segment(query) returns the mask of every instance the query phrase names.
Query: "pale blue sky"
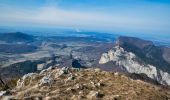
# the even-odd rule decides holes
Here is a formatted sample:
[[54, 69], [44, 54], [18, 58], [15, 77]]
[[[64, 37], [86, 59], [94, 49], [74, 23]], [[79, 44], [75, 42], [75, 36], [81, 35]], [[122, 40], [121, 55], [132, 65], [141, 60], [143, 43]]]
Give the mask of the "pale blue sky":
[[162, 34], [166, 34], [166, 35], [170, 34], [170, 0], [0, 0], [0, 26], [15, 26], [20, 27], [24, 26], [53, 27], [63, 27], [76, 29], [100, 31], [111, 32], [122, 32], [133, 33]]

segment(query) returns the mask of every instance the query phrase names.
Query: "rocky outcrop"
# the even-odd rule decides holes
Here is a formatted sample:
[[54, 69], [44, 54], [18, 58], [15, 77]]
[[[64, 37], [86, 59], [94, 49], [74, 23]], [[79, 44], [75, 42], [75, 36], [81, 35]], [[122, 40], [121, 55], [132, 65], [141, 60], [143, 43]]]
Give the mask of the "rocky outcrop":
[[40, 81], [40, 85], [39, 83], [40, 86], [44, 85], [48, 85], [51, 86], [53, 82], [53, 80], [49, 74], [48, 76], [44, 76]]
[[33, 81], [32, 80], [36, 78], [36, 73], [29, 73], [25, 75], [23, 77], [17, 81], [17, 84], [16, 88], [20, 89], [21, 88], [32, 83]]
[[165, 89], [162, 88], [139, 80], [134, 80], [124, 75], [117, 72], [116, 73], [103, 71], [99, 69], [81, 69], [64, 67], [62, 69], [55, 67], [40, 72], [39, 74], [32, 73], [26, 75], [21, 78], [19, 83], [28, 83], [21, 86], [23, 87], [17, 85], [14, 89], [10, 90], [11, 95], [5, 95], [4, 96], [5, 92], [0, 92], [2, 94], [0, 98], [1, 99], [16, 99], [39, 100], [67, 100], [119, 100], [123, 100], [127, 99], [134, 100], [138, 99], [139, 100], [149, 100], [147, 99], [156, 100], [165, 100], [170, 99], [169, 94], [169, 90]]
[[169, 56], [170, 49], [165, 47], [159, 46], [154, 45], [154, 43], [150, 41], [144, 40], [138, 38], [132, 37], [125, 37], [121, 36], [121, 38], [120, 36], [116, 42], [116, 45], [118, 45], [124, 49], [125, 51], [134, 53], [134, 54], [144, 62], [141, 63], [144, 63], [152, 65], [165, 72], [166, 72], [170, 73], [170, 69]]
[[168, 73], [161, 70], [157, 68], [157, 67], [146, 63], [141, 59], [134, 54], [135, 53], [125, 51], [124, 48], [123, 48], [118, 45], [116, 45], [116, 46], [112, 48], [112, 49], [107, 52], [109, 53], [104, 53], [101, 57], [100, 62], [99, 60], [99, 64], [104, 64], [111, 61], [116, 62], [116, 65], [122, 67], [122, 66], [130, 73], [137, 73], [141, 74], [141, 73], [145, 74], [149, 77], [157, 81], [162, 84], [166, 85], [170, 85], [170, 75]]

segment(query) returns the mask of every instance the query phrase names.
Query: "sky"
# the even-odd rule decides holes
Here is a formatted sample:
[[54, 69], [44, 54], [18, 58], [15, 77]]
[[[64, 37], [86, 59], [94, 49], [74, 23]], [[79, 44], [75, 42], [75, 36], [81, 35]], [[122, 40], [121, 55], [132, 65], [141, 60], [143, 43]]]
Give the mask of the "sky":
[[170, 36], [170, 0], [0, 0], [0, 26], [11, 26], [24, 27], [22, 26], [31, 27], [58, 27], [71, 28], [77, 30], [89, 30], [107, 32], [118, 32], [116, 33], [122, 32], [135, 34], [140, 33], [144, 33], [149, 34]]

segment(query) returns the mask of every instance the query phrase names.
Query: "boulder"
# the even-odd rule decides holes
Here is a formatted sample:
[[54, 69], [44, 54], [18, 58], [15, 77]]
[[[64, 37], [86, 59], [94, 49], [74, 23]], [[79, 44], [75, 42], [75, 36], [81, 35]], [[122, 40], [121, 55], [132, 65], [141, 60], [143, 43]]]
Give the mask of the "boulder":
[[8, 92], [4, 91], [0, 91], [0, 97], [6, 94]]
[[40, 81], [40, 86], [44, 85], [51, 86], [52, 86], [53, 82], [53, 80], [50, 76], [49, 74], [48, 76], [44, 76]]
[[65, 73], [63, 74], [68, 74], [69, 70], [69, 67], [63, 67], [61, 70]]
[[91, 100], [103, 97], [105, 95], [102, 94], [97, 91], [90, 91], [88, 95], [87, 94], [87, 98]]

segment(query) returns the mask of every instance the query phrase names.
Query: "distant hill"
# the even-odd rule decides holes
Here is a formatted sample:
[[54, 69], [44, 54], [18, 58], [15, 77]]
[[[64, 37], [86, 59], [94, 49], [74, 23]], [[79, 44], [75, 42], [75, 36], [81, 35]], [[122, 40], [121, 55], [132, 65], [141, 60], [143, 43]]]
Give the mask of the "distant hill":
[[31, 42], [35, 40], [34, 36], [19, 32], [15, 32], [13, 33], [4, 33], [0, 34], [0, 41], [11, 42]]

